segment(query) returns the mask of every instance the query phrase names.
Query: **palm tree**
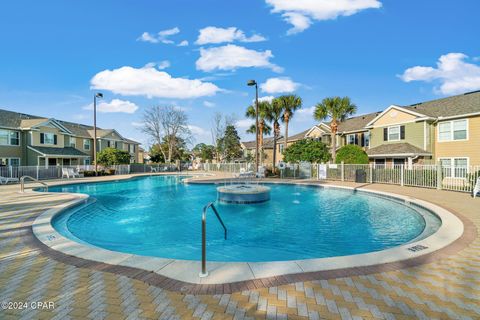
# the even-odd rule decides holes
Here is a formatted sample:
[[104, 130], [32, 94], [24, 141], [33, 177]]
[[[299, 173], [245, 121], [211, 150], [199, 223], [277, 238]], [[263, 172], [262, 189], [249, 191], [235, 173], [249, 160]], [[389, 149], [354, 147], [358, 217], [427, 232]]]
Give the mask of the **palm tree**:
[[334, 163], [336, 159], [336, 136], [338, 129], [338, 123], [346, 120], [347, 118], [355, 113], [357, 109], [356, 105], [352, 103], [349, 97], [345, 97], [341, 98], [337, 96], [335, 97], [328, 97], [324, 99], [319, 103], [315, 106], [314, 117], [317, 121], [322, 121], [328, 118], [331, 118], [330, 125], [331, 129], [332, 151], [332, 157]]
[[287, 148], [288, 144], [288, 131], [289, 123], [294, 113], [297, 109], [301, 108], [302, 104], [302, 100], [299, 96], [295, 95], [284, 95], [277, 98], [279, 102], [283, 109], [283, 113], [282, 120], [285, 124], [285, 146], [283, 147]]
[[273, 124], [273, 142], [274, 146], [273, 157], [273, 168], [275, 172], [276, 166], [276, 156], [277, 144], [277, 140], [280, 135], [280, 123], [279, 123], [284, 115], [284, 109], [282, 103], [277, 99], [273, 99], [267, 111], [268, 111], [266, 115], [266, 120]]
[[[271, 128], [267, 129], [265, 118], [270, 104], [270, 102], [266, 101], [262, 101], [258, 103], [258, 108], [259, 112], [258, 117], [259, 118], [258, 131], [259, 148], [260, 156], [260, 163], [264, 162], [263, 161], [263, 136], [268, 132], [269, 134]], [[254, 106], [248, 106], [245, 116], [252, 119], [256, 119], [256, 111]], [[251, 127], [247, 132], [252, 129]], [[255, 133], [255, 131], [252, 132]], [[255, 124], [254, 127], [255, 129]]]

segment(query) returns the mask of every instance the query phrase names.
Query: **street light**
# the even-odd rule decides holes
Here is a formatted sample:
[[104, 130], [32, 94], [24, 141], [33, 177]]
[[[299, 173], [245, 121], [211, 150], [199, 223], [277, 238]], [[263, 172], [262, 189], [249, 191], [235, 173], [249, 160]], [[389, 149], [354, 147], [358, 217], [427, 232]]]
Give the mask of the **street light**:
[[97, 169], [97, 135], [96, 116], [96, 102], [98, 97], [99, 99], [103, 98], [103, 94], [99, 92], [98, 92], [94, 94], [94, 144], [93, 142], [94, 154], [95, 172], [95, 176], [99, 175], [98, 174]]
[[248, 86], [255, 86], [256, 92], [255, 106], [256, 120], [255, 129], [256, 127], [256, 143], [255, 164], [255, 172], [258, 173], [259, 161], [259, 135], [258, 131], [259, 123], [259, 118], [258, 112], [259, 114], [258, 97], [258, 85], [256, 81], [254, 80], [249, 80], [247, 83]]

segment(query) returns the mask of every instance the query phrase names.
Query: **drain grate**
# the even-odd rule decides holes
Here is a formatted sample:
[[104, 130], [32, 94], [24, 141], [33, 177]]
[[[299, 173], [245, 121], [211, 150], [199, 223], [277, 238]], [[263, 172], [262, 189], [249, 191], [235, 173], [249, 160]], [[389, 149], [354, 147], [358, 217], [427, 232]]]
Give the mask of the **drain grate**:
[[416, 245], [412, 247], [409, 247], [408, 249], [409, 251], [416, 252], [423, 250], [428, 249], [428, 247], [423, 245]]

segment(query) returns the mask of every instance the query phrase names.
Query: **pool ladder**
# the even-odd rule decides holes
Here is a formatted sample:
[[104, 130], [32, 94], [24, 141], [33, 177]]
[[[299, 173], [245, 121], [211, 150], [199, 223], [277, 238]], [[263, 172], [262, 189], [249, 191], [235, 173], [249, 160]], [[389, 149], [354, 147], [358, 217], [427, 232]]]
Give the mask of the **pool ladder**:
[[23, 193], [25, 188], [24, 189], [25, 179], [29, 179], [35, 182], [37, 182], [41, 184], [45, 187], [45, 191], [48, 192], [48, 185], [46, 183], [39, 180], [30, 176], [26, 175], [20, 178], [20, 188], [22, 193]]
[[224, 230], [224, 238], [226, 241], [227, 237], [227, 229], [220, 216], [216, 208], [215, 207], [213, 202], [209, 202], [203, 209], [202, 218], [202, 269], [200, 273], [199, 272], [199, 277], [203, 278], [208, 276], [208, 272], [206, 269], [206, 218], [207, 210], [211, 207], [213, 211]]

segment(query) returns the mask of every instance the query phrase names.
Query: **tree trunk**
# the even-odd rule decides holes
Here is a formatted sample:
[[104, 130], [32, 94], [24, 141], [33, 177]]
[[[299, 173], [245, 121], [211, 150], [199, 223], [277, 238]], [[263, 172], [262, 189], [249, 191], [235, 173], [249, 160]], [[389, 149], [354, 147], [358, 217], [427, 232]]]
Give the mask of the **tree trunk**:
[[264, 124], [263, 126], [263, 121], [259, 121], [259, 157], [259, 161], [260, 165], [263, 165], [263, 130]]
[[278, 123], [274, 123], [274, 127], [273, 146], [274, 147], [273, 152], [273, 172], [275, 175], [276, 171], [276, 160], [277, 142], [279, 128], [278, 127]]
[[336, 139], [337, 129], [338, 129], [336, 120], [332, 120], [331, 125], [331, 130], [332, 148], [332, 159], [333, 163], [336, 163], [336, 146], [337, 148]]
[[285, 143], [284, 148], [285, 150], [288, 146], [288, 134], [289, 118], [289, 113], [285, 113], [284, 117], [285, 127]]

